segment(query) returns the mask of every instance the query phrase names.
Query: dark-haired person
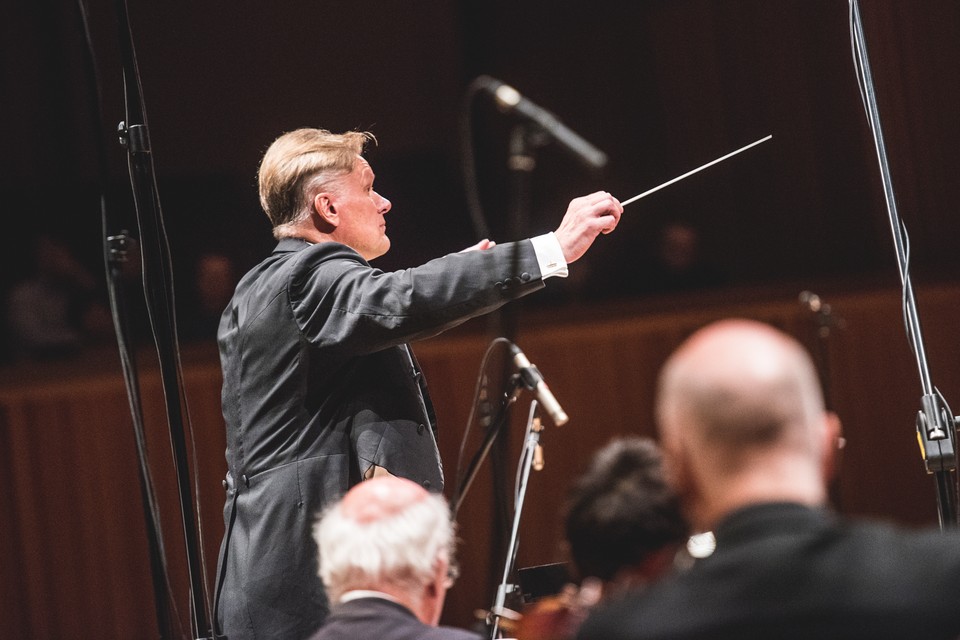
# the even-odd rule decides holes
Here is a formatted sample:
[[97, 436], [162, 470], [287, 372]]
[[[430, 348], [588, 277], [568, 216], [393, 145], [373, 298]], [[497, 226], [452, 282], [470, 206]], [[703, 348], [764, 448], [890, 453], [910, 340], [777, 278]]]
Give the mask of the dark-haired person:
[[602, 600], [632, 589], [642, 588], [673, 570], [688, 538], [688, 526], [682, 514], [679, 500], [664, 478], [662, 455], [654, 440], [631, 436], [614, 439], [594, 455], [586, 472], [577, 479], [568, 494], [565, 519], [565, 536], [579, 586], [570, 586], [557, 598], [539, 603], [524, 614], [517, 636], [521, 640], [565, 640], [573, 638], [579, 625], [592, 607]]

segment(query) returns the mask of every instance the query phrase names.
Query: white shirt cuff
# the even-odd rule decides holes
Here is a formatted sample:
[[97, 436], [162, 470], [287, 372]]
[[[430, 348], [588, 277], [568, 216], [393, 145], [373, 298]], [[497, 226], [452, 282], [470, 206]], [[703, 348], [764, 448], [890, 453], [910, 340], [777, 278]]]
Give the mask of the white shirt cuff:
[[553, 232], [530, 238], [536, 255], [542, 276], [544, 280], [550, 277], [568, 277], [568, 267], [561, 247]]

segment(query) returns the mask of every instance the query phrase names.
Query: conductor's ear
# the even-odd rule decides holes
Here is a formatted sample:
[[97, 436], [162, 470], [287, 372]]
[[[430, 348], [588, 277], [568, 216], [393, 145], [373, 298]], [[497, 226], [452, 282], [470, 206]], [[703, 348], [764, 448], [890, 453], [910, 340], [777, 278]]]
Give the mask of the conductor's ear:
[[337, 228], [341, 222], [334, 203], [332, 194], [328, 192], [320, 192], [314, 196], [313, 203], [313, 215], [317, 228], [324, 232], [328, 232]]

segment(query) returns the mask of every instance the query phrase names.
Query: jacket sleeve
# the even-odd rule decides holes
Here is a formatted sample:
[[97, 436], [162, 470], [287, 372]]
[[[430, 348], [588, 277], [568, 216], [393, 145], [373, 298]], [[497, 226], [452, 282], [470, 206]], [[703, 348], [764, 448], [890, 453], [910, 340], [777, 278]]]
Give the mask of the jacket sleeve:
[[288, 284], [289, 302], [303, 339], [319, 348], [332, 350], [342, 355], [363, 354], [434, 335], [474, 317], [493, 311], [507, 302], [544, 287], [535, 252], [529, 240], [497, 246], [489, 250], [450, 254], [417, 267], [386, 273], [370, 266], [352, 249], [336, 243], [321, 243], [301, 252], [293, 266]]

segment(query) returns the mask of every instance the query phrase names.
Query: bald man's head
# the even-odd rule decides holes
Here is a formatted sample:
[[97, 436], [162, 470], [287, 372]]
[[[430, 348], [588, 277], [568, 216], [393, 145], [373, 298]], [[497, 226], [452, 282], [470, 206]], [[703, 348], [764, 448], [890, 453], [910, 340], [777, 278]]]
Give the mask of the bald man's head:
[[340, 504], [341, 514], [359, 524], [366, 524], [396, 516], [410, 506], [427, 498], [431, 495], [421, 486], [409, 480], [392, 476], [382, 476], [375, 482], [365, 482], [355, 486], [344, 497]]
[[345, 592], [353, 590], [374, 590], [401, 596], [420, 618], [429, 624], [435, 624], [444, 593], [438, 591], [437, 580], [446, 580], [449, 563], [453, 561], [454, 529], [448, 505], [440, 495], [431, 494], [412, 481], [392, 476], [382, 476], [365, 481], [355, 486], [337, 503], [328, 509], [314, 528], [320, 558], [319, 571], [331, 601], [336, 603]]
[[802, 346], [791, 337], [765, 324], [746, 320], [725, 320], [707, 326], [694, 334], [669, 358], [660, 375], [657, 411], [661, 435], [668, 448], [680, 447], [709, 453], [709, 460], [722, 472], [732, 472], [756, 459], [758, 453], [776, 450], [818, 458], [822, 439], [820, 433], [824, 412], [823, 396], [812, 361]]

